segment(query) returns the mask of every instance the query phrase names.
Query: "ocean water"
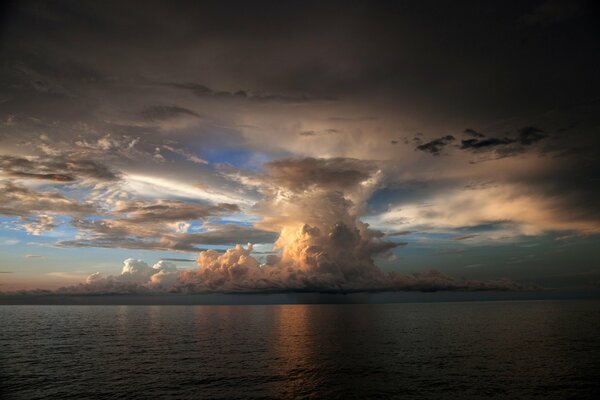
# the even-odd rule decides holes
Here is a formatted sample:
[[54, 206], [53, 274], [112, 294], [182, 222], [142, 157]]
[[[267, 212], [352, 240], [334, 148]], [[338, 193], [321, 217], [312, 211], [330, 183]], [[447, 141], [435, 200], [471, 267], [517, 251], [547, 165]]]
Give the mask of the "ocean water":
[[349, 304], [327, 305], [161, 306], [0, 306], [0, 373], [2, 398], [29, 399], [139, 399], [336, 398], [497, 398], [582, 399], [600, 395], [600, 301], [502, 301], [371, 305]]

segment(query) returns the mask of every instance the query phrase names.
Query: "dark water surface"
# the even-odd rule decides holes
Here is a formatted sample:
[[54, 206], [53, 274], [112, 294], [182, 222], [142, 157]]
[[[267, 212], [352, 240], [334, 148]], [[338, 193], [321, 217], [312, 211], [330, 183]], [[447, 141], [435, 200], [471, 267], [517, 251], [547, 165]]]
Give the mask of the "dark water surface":
[[31, 399], [138, 398], [196, 398], [200, 399], [273, 398], [587, 398], [600, 394], [600, 301], [525, 301], [358, 305], [146, 306], [0, 306], [0, 375], [3, 398]]

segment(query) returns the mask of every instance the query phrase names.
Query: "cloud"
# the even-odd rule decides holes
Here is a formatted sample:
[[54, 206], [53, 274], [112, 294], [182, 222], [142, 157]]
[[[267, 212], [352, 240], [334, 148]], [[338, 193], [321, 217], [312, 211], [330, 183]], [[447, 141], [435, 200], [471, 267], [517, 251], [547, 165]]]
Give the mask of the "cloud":
[[92, 214], [97, 214], [98, 212], [94, 203], [90, 202], [79, 202], [69, 198], [60, 192], [55, 190], [51, 191], [34, 191], [21, 186], [18, 186], [10, 182], [4, 182], [0, 181], [0, 215], [13, 216], [21, 217], [25, 220], [32, 215], [39, 214], [45, 214], [32, 222], [35, 224], [47, 225], [53, 222], [47, 214], [77, 215]]
[[469, 136], [476, 138], [481, 138], [485, 136], [481, 133], [478, 132], [473, 129], [468, 128], [464, 130], [464, 133]]
[[214, 90], [202, 84], [194, 83], [162, 82], [161, 85], [169, 86], [174, 88], [188, 90], [198, 97], [220, 100], [234, 100], [243, 101], [266, 102], [293, 103], [302, 103], [318, 101], [334, 101], [333, 97], [314, 97], [306, 95], [301, 95], [297, 96], [291, 95], [276, 94], [261, 92], [253, 92], [245, 90], [238, 90], [233, 92], [222, 90]]
[[484, 139], [470, 139], [462, 140], [460, 148], [463, 149], [472, 149], [476, 150], [481, 149], [485, 149], [503, 145], [511, 144], [516, 142], [516, 140], [511, 138], [488, 138]]
[[[369, 229], [368, 225], [358, 221], [361, 204], [376, 185], [379, 172], [373, 163], [350, 159], [321, 159], [307, 158], [282, 160], [268, 163], [265, 192], [266, 197], [256, 209], [263, 219], [259, 225], [280, 231], [275, 244], [278, 253], [269, 255], [263, 264], [252, 256], [253, 245], [249, 245], [246, 249], [239, 245], [222, 253], [211, 250], [201, 251], [198, 257], [199, 269], [182, 273], [179, 281], [182, 286], [171, 288], [176, 291], [195, 292], [240, 292], [291, 290], [325, 291], [370, 290], [387, 285], [385, 274], [373, 264], [373, 257], [391, 251], [397, 244], [383, 240], [383, 233]], [[186, 236], [192, 239], [202, 235], [206, 242], [210, 234], [199, 233]]]
[[69, 240], [63, 240], [59, 241], [54, 244], [57, 247], [66, 247], [85, 248], [89, 247], [115, 249], [115, 248], [158, 251], [169, 251], [173, 250], [173, 243], [166, 243], [159, 240], [150, 240], [145, 238], [133, 237], [135, 238], [113, 235], [93, 235], [89, 236], [89, 232], [83, 231], [84, 238], [77, 238]]
[[394, 286], [401, 290], [415, 290], [427, 292], [440, 291], [511, 291], [534, 290], [539, 290], [539, 288], [520, 284], [508, 279], [491, 280], [487, 281], [479, 280], [468, 280], [455, 278], [435, 270], [431, 270], [425, 272], [408, 275], [403, 275], [396, 273], [390, 274]]
[[45, 256], [36, 254], [25, 254], [24, 257], [30, 259], [34, 259], [45, 258]]
[[[253, 199], [245, 193], [241, 194], [233, 190], [226, 190], [219, 187], [203, 185], [194, 179], [194, 175], [180, 179], [175, 179], [147, 174], [143, 175], [130, 173], [123, 178], [122, 189], [138, 197], [166, 199], [172, 198], [215, 203], [232, 203], [240, 205], [250, 205], [254, 203]], [[225, 185], [225, 189], [229, 187]]]
[[[596, 30], [595, 10], [588, 8], [576, 24], [552, 24], [553, 34], [564, 39], [540, 45], [538, 32], [530, 28], [515, 30], [514, 22], [530, 7], [535, 26], [564, 14], [539, 2], [526, 7], [499, 6], [498, 13], [483, 15], [466, 3], [440, 6], [443, 10], [433, 16], [426, 4], [416, 5], [410, 14], [384, 4], [368, 8], [376, 25], [365, 20], [363, 6], [325, 7], [306, 25], [307, 16], [315, 16], [311, 7], [277, 6], [277, 19], [261, 14], [257, 7], [248, 7], [244, 18], [233, 18], [225, 5], [210, 7], [151, 3], [140, 9], [121, 1], [94, 6], [81, 1], [36, 7], [24, 2], [11, 8], [4, 35], [0, 128], [1, 153], [32, 162], [32, 166], [9, 161], [1, 176], [32, 188], [54, 186], [56, 190], [38, 189], [72, 199], [94, 199], [94, 207], [102, 209], [101, 222], [84, 224], [78, 221], [94, 221], [85, 214], [76, 214], [72, 225], [79, 230], [60, 245], [199, 250], [204, 240], [217, 243], [265, 240], [275, 232], [293, 236], [306, 225], [327, 236], [337, 228], [351, 239], [365, 211], [390, 182], [423, 181], [434, 193], [405, 194], [377, 209], [394, 211], [395, 217], [411, 219], [409, 230], [420, 230], [419, 224], [453, 229], [451, 217], [470, 223], [496, 217], [505, 225], [528, 226], [517, 231], [542, 232], [553, 227], [590, 227], [596, 194], [596, 150], [597, 104], [590, 103], [598, 86], [596, 69], [598, 54], [588, 33]], [[147, 201], [163, 199], [239, 204], [239, 224], [262, 219], [252, 231], [222, 231], [209, 225], [223, 215], [200, 219], [199, 225], [188, 220], [163, 219], [145, 209], [135, 223], [128, 213], [113, 214], [116, 199]], [[484, 204], [473, 204], [467, 196], [457, 200], [453, 189], [470, 181], [489, 181], [509, 186], [510, 195], [477, 196]], [[41, 208], [33, 212], [19, 210], [32, 234], [53, 224], [36, 218], [47, 215], [58, 225], [70, 219]], [[93, 160], [107, 167], [114, 176], [99, 177], [73, 167], [48, 165], [52, 162]], [[389, 144], [419, 130], [433, 135], [426, 141]], [[216, 164], [230, 162], [240, 171], [225, 176]], [[498, 159], [515, 154], [534, 162], [520, 164]], [[578, 125], [562, 138], [555, 136], [556, 127]], [[404, 231], [404, 224], [386, 221], [385, 231]], [[416, 211], [415, 206], [431, 198], [435, 207]], [[470, 158], [498, 160], [476, 166], [468, 165]], [[560, 171], [570, 163], [586, 165], [562, 175]], [[288, 159], [270, 169], [262, 163], [284, 157]], [[553, 173], [530, 178], [533, 169], [545, 169]], [[83, 181], [93, 182], [94, 194], [80, 188]], [[518, 62], [514, 62], [515, 41], [522, 44]], [[543, 127], [543, 131], [517, 131], [524, 126]], [[457, 132], [451, 144], [443, 140], [447, 132]], [[281, 26], [292, 27], [293, 35], [281, 35]], [[433, 35], [449, 38], [444, 42], [428, 40]], [[555, 63], [557, 53], [570, 63]], [[551, 145], [561, 157], [546, 154]], [[474, 140], [461, 149], [461, 139]], [[574, 103], [586, 104], [573, 113]], [[490, 97], [490, 87], [500, 87]], [[112, 27], [99, 35], [102, 26]], [[493, 55], [481, 49], [494, 48]], [[362, 241], [377, 241], [360, 235]], [[577, 198], [585, 190], [585, 201]]]
[[[175, 285], [169, 290], [199, 293], [205, 292], [290, 291], [342, 291], [393, 290], [406, 284], [397, 274], [392, 279], [374, 264], [373, 258], [388, 254], [400, 244], [384, 240], [384, 233], [370, 228], [358, 219], [366, 200], [379, 183], [381, 173], [374, 163], [349, 159], [319, 159], [308, 158], [283, 160], [268, 163], [264, 198], [255, 210], [263, 218], [257, 227], [268, 227], [264, 233], [252, 230], [252, 234], [265, 235], [265, 239], [273, 240], [272, 230], [280, 231], [274, 245], [277, 253], [268, 255], [263, 262], [252, 256], [253, 245], [244, 248], [239, 245], [222, 253], [211, 250], [199, 251], [198, 262], [200, 268], [183, 272]], [[230, 233], [250, 237], [243, 228], [227, 225], [219, 227], [208, 224], [209, 231], [182, 235], [166, 235], [161, 237], [162, 243], [178, 239], [169, 247], [183, 249], [191, 242], [221, 243], [221, 234], [229, 228]], [[149, 269], [142, 266], [138, 267], [140, 280], [148, 278]]]
[[517, 139], [520, 144], [525, 145], [530, 145], [535, 143], [547, 137], [548, 136], [545, 132], [540, 129], [533, 126], [526, 126], [518, 130], [518, 135]]
[[[400, 225], [409, 230], [440, 232], [453, 232], [458, 229], [493, 224], [495, 228], [488, 232], [478, 232], [479, 239], [489, 239], [512, 238], [523, 235], [540, 235], [547, 232], [562, 231], [584, 232], [589, 233], [600, 232], [600, 221], [594, 206], [586, 204], [587, 199], [579, 199], [574, 192], [569, 196], [555, 196], [551, 188], [546, 188], [538, 182], [537, 187], [529, 183], [499, 182], [495, 185], [466, 189], [448, 189], [432, 193], [398, 205], [368, 220], [374, 225], [383, 229], [395, 229]], [[559, 179], [555, 174], [552, 179]]]
[[377, 169], [377, 165], [372, 162], [361, 160], [345, 158], [339, 158], [319, 159], [309, 158], [279, 160], [266, 163], [265, 168], [269, 171], [268, 179], [279, 187], [295, 191], [299, 191], [314, 188], [326, 188], [327, 190], [344, 189], [358, 184], [367, 180]]
[[203, 222], [202, 232], [190, 232], [186, 221], [204, 220], [239, 211], [236, 205], [228, 204], [211, 205], [162, 200], [153, 202], [134, 201], [130, 202], [119, 202], [112, 213], [115, 218], [91, 220], [76, 218], [70, 222], [78, 231], [80, 236], [76, 239], [59, 241], [55, 245], [61, 247], [93, 247], [156, 250], [169, 250], [195, 252], [208, 245], [229, 245], [241, 242], [270, 243], [275, 240], [274, 232], [236, 224], [222, 224]]
[[169, 105], [159, 105], [145, 108], [140, 114], [143, 118], [153, 121], [167, 120], [179, 117], [186, 116], [199, 117], [199, 114], [193, 111], [186, 108], [177, 106]]
[[123, 214], [128, 222], [133, 223], [147, 223], [182, 221], [205, 219], [210, 216], [226, 213], [234, 213], [240, 211], [239, 205], [234, 204], [222, 203], [217, 205], [194, 203], [171, 200], [159, 200], [155, 201], [118, 201], [112, 214]]
[[273, 243], [277, 238], [277, 234], [271, 231], [254, 228], [236, 224], [204, 224], [202, 228], [206, 230], [198, 233], [188, 233], [176, 236], [170, 236], [167, 238], [175, 243], [174, 248], [179, 249], [187, 248], [192, 249], [197, 245], [229, 245], [237, 243]]
[[544, 131], [534, 126], [526, 126], [517, 130], [517, 134], [509, 137], [494, 137], [486, 138], [482, 135], [471, 139], [465, 139], [461, 141], [460, 149], [475, 152], [482, 152], [493, 151], [500, 157], [504, 157], [519, 154], [525, 152], [527, 148], [548, 137]]
[[[197, 251], [196, 245], [206, 238], [210, 242], [219, 241], [229, 244], [233, 243], [245, 233], [253, 240], [265, 237], [265, 233], [242, 228], [235, 231], [235, 239], [227, 242], [225, 237], [229, 234], [234, 235], [233, 229], [229, 227], [224, 228], [221, 235], [213, 232], [219, 228], [215, 226], [206, 227], [206, 232], [186, 235], [190, 226], [189, 221], [202, 221], [225, 214], [233, 214], [241, 211], [238, 205], [225, 203], [217, 204], [194, 203], [172, 200], [145, 201], [141, 200], [117, 200], [111, 203], [111, 207], [100, 210], [93, 201], [80, 202], [66, 197], [57, 190], [43, 192], [35, 191], [3, 181], [0, 186], [0, 215], [20, 217], [21, 227], [34, 236], [46, 231], [51, 230], [57, 225], [54, 215], [64, 215], [72, 217], [70, 224], [80, 232], [76, 239], [59, 241], [55, 244], [60, 247], [113, 247], [155, 249], [171, 249], [191, 251]], [[85, 218], [90, 215], [98, 215], [103, 218], [91, 220]]]
[[[130, 158], [135, 155], [139, 156], [144, 154], [144, 152], [137, 150], [135, 146], [139, 145], [141, 139], [138, 137], [132, 137], [126, 134], [118, 135], [105, 134], [105, 135], [100, 134], [94, 129], [84, 125], [83, 130], [91, 129], [91, 132], [87, 132], [83, 139], [78, 140], [74, 143], [77, 153], [82, 154], [87, 158], [94, 156], [95, 157], [107, 158], [111, 156], [118, 158]], [[72, 153], [73, 143], [69, 142], [67, 143], [59, 143], [65, 153]]]
[[32, 235], [37, 236], [41, 235], [44, 231], [48, 231], [52, 230], [56, 227], [55, 222], [55, 217], [48, 215], [42, 214], [35, 217], [30, 217], [26, 219], [27, 223], [20, 224], [28, 233]]
[[144, 261], [137, 259], [129, 258], [124, 261], [122, 271], [120, 275], [112, 275], [104, 276], [104, 274], [97, 272], [88, 276], [85, 283], [75, 286], [60, 288], [55, 293], [71, 294], [86, 293], [140, 293], [152, 291], [160, 291], [173, 286], [179, 280], [179, 272], [176, 266], [169, 262], [161, 260], [151, 267]]
[[118, 275], [105, 275], [99, 272], [89, 275], [84, 283], [73, 286], [63, 287], [53, 292], [55, 294], [123, 294], [146, 293], [258, 293], [281, 292], [314, 292], [337, 293], [399, 291], [420, 291], [424, 292], [445, 291], [511, 291], [534, 290], [539, 288], [519, 284], [509, 279], [491, 280], [487, 281], [458, 279], [435, 270], [412, 274], [384, 273], [377, 269], [371, 271], [372, 275], [362, 273], [350, 279], [341, 280], [334, 270], [318, 270], [311, 268], [298, 268], [292, 265], [280, 265], [278, 257], [272, 262], [262, 263], [252, 256], [252, 245], [245, 248], [239, 245], [222, 253], [210, 250], [199, 253], [198, 262], [201, 266], [198, 270], [178, 270], [174, 264], [161, 260], [151, 267], [144, 261], [137, 259], [126, 259], [123, 263], [122, 272]]
[[[407, 275], [397, 273], [385, 274], [378, 269], [362, 266], [358, 269], [340, 270], [335, 264], [336, 260], [318, 260], [327, 255], [309, 247], [305, 249], [303, 264], [299, 265], [281, 263], [280, 259], [272, 264], [261, 264], [250, 255], [251, 247], [247, 249], [238, 246], [222, 254], [210, 251], [201, 252], [198, 259], [201, 268], [195, 271], [184, 271], [180, 280], [182, 285], [172, 290], [195, 293], [216, 292], [314, 291], [323, 292], [387, 291], [406, 290], [432, 291], [441, 290], [519, 290], [525, 288], [509, 280], [488, 282], [478, 281], [468, 281], [452, 278], [438, 271]], [[312, 235], [308, 231], [306, 227], [305, 234]]]
[[414, 232], [409, 230], [406, 230], [402, 231], [397, 231], [387, 232], [385, 235], [389, 237], [398, 236], [408, 235], [414, 233]]
[[182, 156], [183, 157], [187, 160], [197, 164], [208, 164], [208, 161], [205, 160], [201, 158], [196, 155], [189, 152], [183, 149], [177, 148], [167, 145], [163, 145], [162, 147], [167, 150]]
[[[472, 128], [465, 129], [459, 143], [453, 144], [456, 138], [450, 134], [424, 143], [420, 136], [413, 137], [412, 142], [405, 136], [404, 143], [409, 145], [414, 144], [416, 149], [438, 157], [444, 150], [450, 147], [480, 156], [474, 160], [470, 160], [471, 164], [483, 161], [491, 161], [523, 154], [557, 154], [570, 146], [570, 143], [558, 144], [558, 138], [550, 135], [538, 127], [530, 125], [526, 125], [516, 129], [512, 127], [503, 130], [512, 130], [514, 133], [505, 133], [504, 135], [488, 136]], [[453, 151], [451, 160], [445, 160], [445, 164], [449, 171], [460, 171], [458, 164], [465, 157], [459, 152]], [[552, 139], [541, 145], [541, 141], [548, 138]]]
[[91, 179], [99, 181], [114, 181], [120, 178], [118, 175], [106, 166], [93, 160], [62, 156], [44, 157], [16, 157], [4, 155], [0, 155], [0, 172], [9, 177], [18, 178], [44, 180], [58, 182], [71, 182], [81, 179]]
[[234, 224], [203, 224], [204, 231], [196, 233], [184, 232], [176, 232], [163, 225], [140, 226], [139, 224], [130, 224], [125, 221], [117, 220], [98, 220], [94, 221], [74, 220], [73, 224], [80, 233], [78, 238], [70, 240], [63, 240], [54, 244], [59, 247], [90, 247], [177, 251], [190, 252], [197, 252], [208, 246], [221, 245], [230, 245], [241, 242], [266, 243], [271, 243], [277, 238], [276, 234], [270, 231]]
[[450, 135], [447, 135], [442, 137], [438, 138], [426, 143], [418, 145], [416, 148], [418, 150], [430, 153], [433, 155], [438, 156], [444, 148], [455, 140], [454, 136]]
[[461, 241], [474, 238], [480, 235], [476, 234], [469, 234], [471, 235], [466, 235], [458, 237], [451, 238], [453, 239], [451, 240], [457, 241]]

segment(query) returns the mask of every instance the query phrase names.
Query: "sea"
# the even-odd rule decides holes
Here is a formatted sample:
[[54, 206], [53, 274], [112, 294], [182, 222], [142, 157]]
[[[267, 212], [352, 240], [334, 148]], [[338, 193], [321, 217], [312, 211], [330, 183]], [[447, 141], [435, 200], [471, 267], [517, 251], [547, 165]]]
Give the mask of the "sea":
[[404, 399], [600, 399], [600, 300], [529, 301], [482, 301], [379, 304], [199, 305], [0, 305], [0, 396], [4, 399]]

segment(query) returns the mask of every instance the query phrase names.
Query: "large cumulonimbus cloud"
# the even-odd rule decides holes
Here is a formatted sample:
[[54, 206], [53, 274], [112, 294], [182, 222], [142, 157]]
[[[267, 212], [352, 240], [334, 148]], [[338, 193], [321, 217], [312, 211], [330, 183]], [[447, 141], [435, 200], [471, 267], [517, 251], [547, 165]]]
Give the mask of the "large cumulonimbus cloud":
[[274, 252], [265, 258], [254, 256], [252, 243], [245, 247], [238, 245], [222, 253], [214, 250], [200, 251], [197, 261], [198, 269], [178, 270], [173, 264], [162, 261], [151, 267], [141, 260], [126, 259], [121, 275], [105, 277], [98, 273], [91, 275], [84, 284], [59, 290], [68, 293], [96, 292], [115, 293], [163, 291], [184, 293], [302, 291], [341, 292], [399, 290], [509, 290], [522, 288], [510, 281], [483, 282], [458, 280], [436, 271], [410, 275], [383, 272], [374, 264], [374, 258], [391, 252], [398, 244], [383, 239], [384, 233], [373, 229], [359, 220], [366, 200], [380, 184], [381, 172], [375, 163], [349, 159], [320, 159], [307, 158], [283, 160], [266, 164], [267, 172], [262, 189], [265, 197], [256, 207], [256, 212], [263, 218], [258, 227], [267, 230], [277, 230], [280, 234], [274, 245]]

